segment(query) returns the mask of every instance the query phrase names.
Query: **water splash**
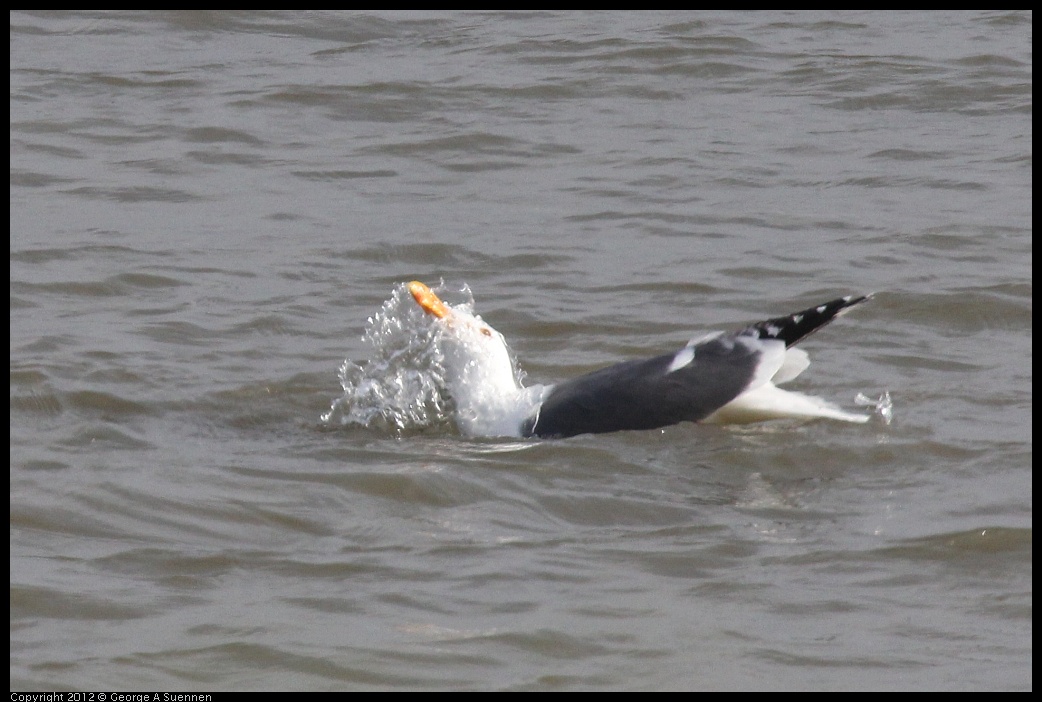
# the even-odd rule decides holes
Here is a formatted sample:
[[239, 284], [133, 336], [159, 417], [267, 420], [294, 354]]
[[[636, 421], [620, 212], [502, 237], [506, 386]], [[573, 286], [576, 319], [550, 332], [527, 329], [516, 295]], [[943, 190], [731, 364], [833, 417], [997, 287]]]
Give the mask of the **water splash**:
[[[399, 284], [377, 313], [368, 319], [362, 340], [371, 350], [370, 357], [360, 365], [347, 358], [340, 367], [338, 375], [344, 394], [332, 402], [330, 409], [320, 418], [326, 424], [356, 425], [397, 434], [410, 430], [451, 423], [451, 400], [447, 388], [443, 356], [437, 343], [437, 330], [413, 301], [404, 284]], [[468, 289], [459, 292], [469, 297], [469, 304], [474, 303]]]
[[858, 393], [855, 399], [855, 404], [862, 406], [868, 406], [873, 407], [875, 411], [881, 418], [885, 425], [890, 425], [893, 419], [893, 403], [889, 391], [885, 391], [878, 399], [874, 400], [868, 397], [862, 393]]
[[526, 390], [521, 387], [522, 374], [502, 337], [473, 314], [474, 298], [468, 286], [448, 290], [443, 282], [435, 290], [451, 302], [453, 321], [448, 323], [424, 313], [411, 297], [406, 284], [397, 285], [378, 313], [368, 319], [363, 341], [371, 350], [370, 358], [361, 364], [346, 359], [338, 372], [344, 392], [321, 418], [326, 424], [356, 425], [397, 435], [422, 428], [441, 427], [449, 431], [453, 426], [469, 436], [520, 436], [521, 421], [537, 407], [541, 387]]

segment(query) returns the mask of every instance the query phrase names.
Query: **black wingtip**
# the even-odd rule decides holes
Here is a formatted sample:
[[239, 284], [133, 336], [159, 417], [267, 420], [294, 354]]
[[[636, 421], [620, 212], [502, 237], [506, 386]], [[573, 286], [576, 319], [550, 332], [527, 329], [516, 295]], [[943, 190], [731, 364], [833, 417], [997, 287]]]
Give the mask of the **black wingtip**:
[[847, 312], [855, 306], [872, 299], [874, 292], [863, 295], [850, 295], [829, 301], [786, 316], [774, 318], [751, 325], [740, 333], [763, 339], [778, 339], [784, 341], [787, 347], [792, 346]]

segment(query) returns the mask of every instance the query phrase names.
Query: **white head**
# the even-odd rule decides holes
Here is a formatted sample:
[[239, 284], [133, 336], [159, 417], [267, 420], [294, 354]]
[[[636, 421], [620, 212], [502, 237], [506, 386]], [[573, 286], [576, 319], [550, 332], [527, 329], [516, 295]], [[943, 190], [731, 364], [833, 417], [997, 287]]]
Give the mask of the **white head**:
[[438, 343], [443, 356], [449, 390], [456, 406], [456, 418], [460, 431], [469, 436], [521, 436], [521, 423], [537, 409], [542, 393], [542, 387], [523, 389], [519, 383], [517, 369], [504, 337], [479, 317], [462, 310], [449, 307], [423, 283], [414, 281], [408, 284], [409, 291], [424, 311], [436, 318], [439, 329]]

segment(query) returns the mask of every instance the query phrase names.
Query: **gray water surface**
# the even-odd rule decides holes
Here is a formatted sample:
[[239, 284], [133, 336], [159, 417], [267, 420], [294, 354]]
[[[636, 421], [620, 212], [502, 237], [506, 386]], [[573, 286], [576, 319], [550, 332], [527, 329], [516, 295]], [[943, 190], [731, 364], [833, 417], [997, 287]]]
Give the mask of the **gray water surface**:
[[[26, 690], [931, 690], [1032, 689], [1032, 16], [1030, 12], [15, 12], [11, 12], [11, 689]], [[447, 422], [396, 430], [321, 420], [342, 393], [337, 368], [368, 359], [364, 328], [398, 284], [413, 279], [472, 288], [478, 313], [507, 337], [531, 383], [551, 383], [609, 363], [671, 351], [692, 337], [795, 311], [841, 295], [877, 291], [876, 298], [802, 344], [814, 362], [792, 387], [853, 409], [856, 394], [893, 396], [893, 423], [780, 422], [740, 427], [689, 425], [547, 442], [464, 439]]]

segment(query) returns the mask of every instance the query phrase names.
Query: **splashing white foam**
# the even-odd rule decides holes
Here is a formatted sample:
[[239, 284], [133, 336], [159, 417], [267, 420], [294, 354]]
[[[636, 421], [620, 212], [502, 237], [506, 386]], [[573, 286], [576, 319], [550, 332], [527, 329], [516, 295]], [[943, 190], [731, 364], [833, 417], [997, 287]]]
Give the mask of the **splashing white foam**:
[[855, 398], [855, 404], [862, 406], [868, 406], [873, 407], [875, 411], [881, 418], [885, 425], [890, 425], [893, 420], [893, 403], [889, 391], [885, 391], [878, 399], [874, 400], [859, 392]]
[[416, 305], [404, 284], [396, 286], [391, 297], [367, 323], [363, 340], [371, 349], [371, 357], [361, 365], [345, 359], [339, 373], [344, 393], [321, 418], [324, 423], [352, 424], [397, 434], [433, 426], [453, 426], [467, 436], [521, 436], [521, 423], [539, 407], [544, 387], [522, 388], [522, 375], [503, 337], [473, 313], [473, 297], [467, 285], [458, 290], [445, 290], [444, 282], [436, 289], [441, 295], [460, 300], [451, 306], [452, 316], [434, 320]]
[[450, 413], [440, 352], [435, 341], [436, 333], [422, 311], [418, 309], [403, 285], [399, 285], [377, 313], [367, 320], [363, 341], [371, 350], [369, 359], [360, 364], [346, 359], [339, 369], [340, 382], [344, 392], [321, 418], [324, 423], [355, 424], [381, 431], [401, 432], [449, 422]]

